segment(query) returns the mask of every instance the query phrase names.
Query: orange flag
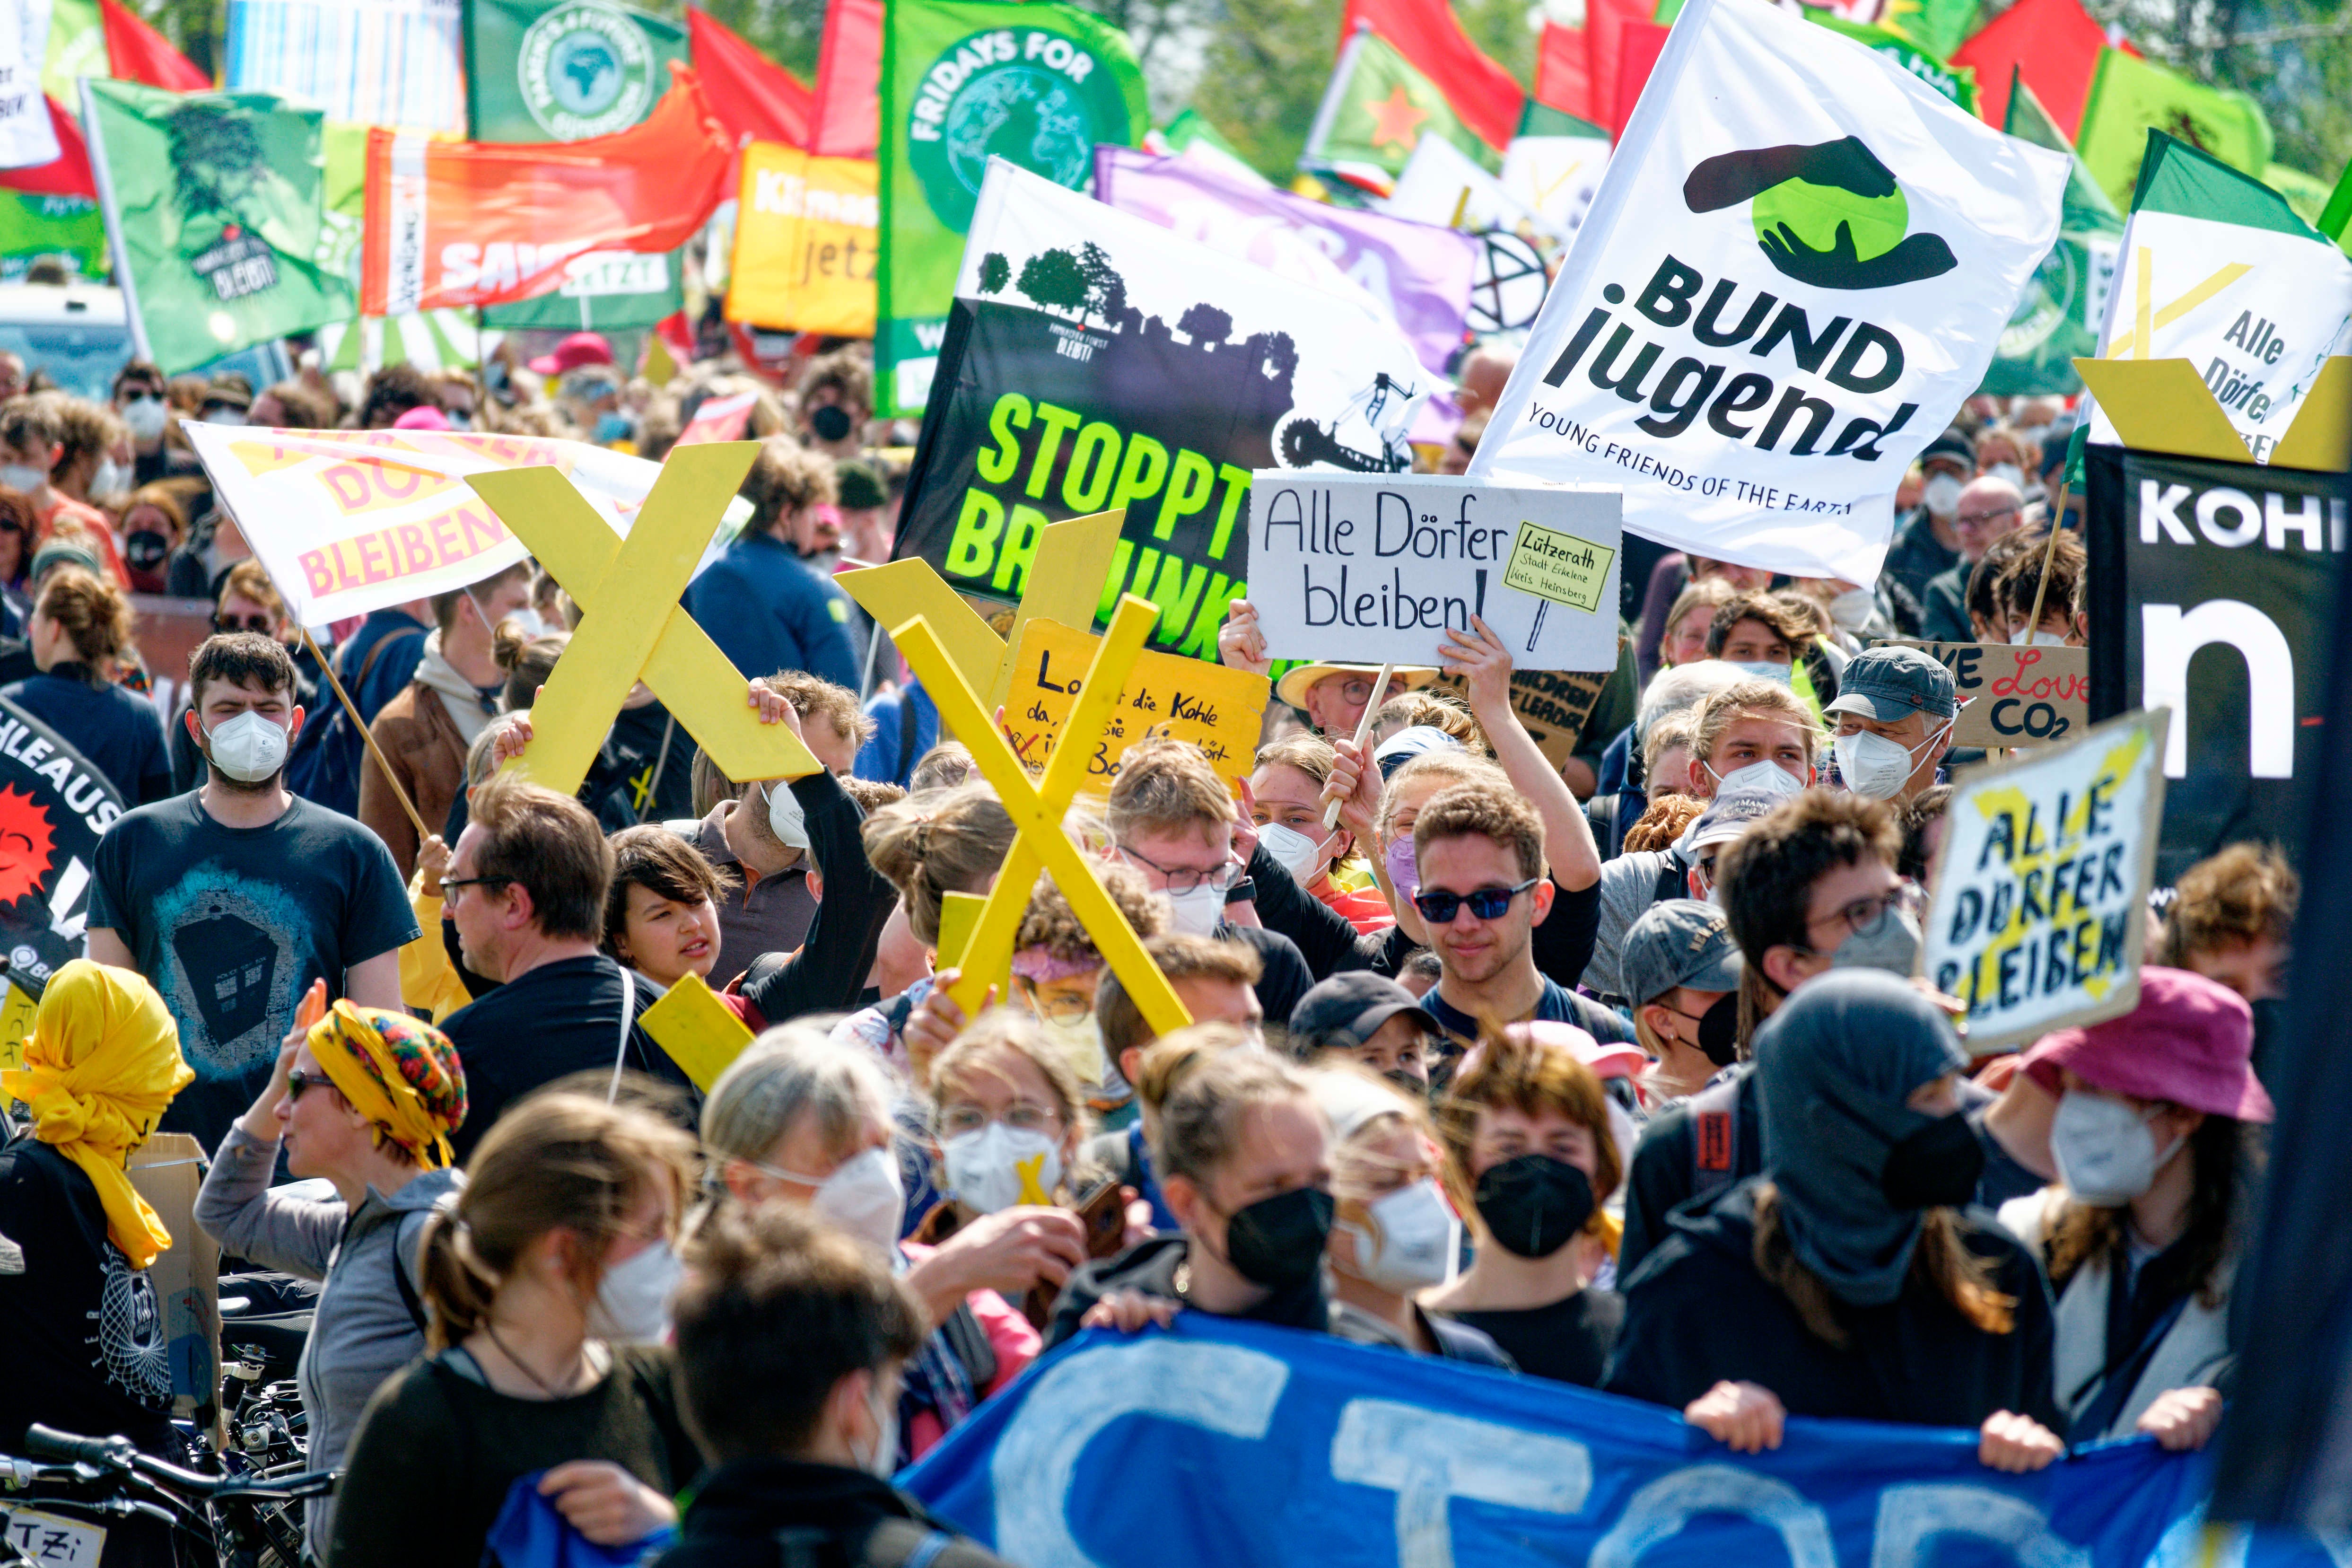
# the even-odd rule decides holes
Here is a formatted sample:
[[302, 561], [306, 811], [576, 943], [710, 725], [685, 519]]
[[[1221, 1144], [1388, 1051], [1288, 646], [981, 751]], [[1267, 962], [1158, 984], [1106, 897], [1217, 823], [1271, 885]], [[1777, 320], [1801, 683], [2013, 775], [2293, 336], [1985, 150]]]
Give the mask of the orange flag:
[[573, 275], [614, 253], [665, 253], [683, 245], [728, 194], [732, 147], [690, 68], [674, 64], [675, 83], [645, 121], [626, 132], [576, 142], [520, 144], [455, 142], [374, 128], [368, 136], [361, 310], [366, 315], [394, 315], [432, 309], [506, 303], [553, 292]]

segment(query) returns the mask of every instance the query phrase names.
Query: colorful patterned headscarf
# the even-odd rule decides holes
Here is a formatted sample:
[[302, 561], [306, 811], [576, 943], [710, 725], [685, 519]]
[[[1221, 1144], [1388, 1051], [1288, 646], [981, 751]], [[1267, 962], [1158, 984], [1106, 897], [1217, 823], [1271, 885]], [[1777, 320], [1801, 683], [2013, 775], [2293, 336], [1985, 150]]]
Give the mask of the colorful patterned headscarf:
[[460, 1058], [451, 1041], [436, 1028], [402, 1013], [359, 1007], [348, 1000], [339, 1000], [310, 1032], [307, 1043], [331, 1080], [354, 1109], [383, 1130], [383, 1135], [428, 1169], [443, 1168], [453, 1161], [446, 1133], [462, 1124], [468, 1104]]

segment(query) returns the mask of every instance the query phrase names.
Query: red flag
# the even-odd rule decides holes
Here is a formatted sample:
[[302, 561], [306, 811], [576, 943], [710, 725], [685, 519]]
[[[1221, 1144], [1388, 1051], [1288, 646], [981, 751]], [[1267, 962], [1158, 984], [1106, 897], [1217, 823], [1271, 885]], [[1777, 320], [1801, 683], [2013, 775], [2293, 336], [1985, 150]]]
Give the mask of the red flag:
[[811, 89], [790, 73], [772, 62], [753, 46], [698, 6], [687, 10], [692, 61], [714, 111], [734, 142], [765, 140], [801, 148], [807, 143], [812, 108]]
[[111, 73], [115, 79], [131, 80], [152, 87], [180, 91], [210, 91], [215, 85], [209, 77], [173, 48], [165, 37], [119, 0], [100, 0], [101, 16]]
[[623, 132], [566, 143], [471, 143], [371, 129], [368, 140], [361, 306], [363, 315], [392, 315], [445, 307], [505, 303], [552, 292], [601, 254], [670, 252], [692, 236], [728, 193], [734, 150], [690, 68], [672, 64], [676, 83], [642, 123]]
[[1436, 86], [1460, 120], [1493, 148], [1504, 149], [1516, 132], [1524, 105], [1525, 93], [1508, 71], [1481, 51], [1468, 37], [1446, 0], [1348, 0], [1339, 36], [1343, 45], [1361, 22], [1369, 25]]
[[1992, 126], [2005, 125], [2013, 67], [2046, 110], [2070, 139], [2076, 138], [2106, 34], [2085, 12], [2077, 0], [2020, 0], [1958, 48], [1949, 60], [1954, 67], [1974, 66], [1979, 92], [1979, 114]]
[[1591, 114], [1585, 117], [1601, 126], [1622, 126], [1623, 115], [1617, 105], [1625, 30], [1629, 25], [1650, 23], [1654, 7], [1645, 0], [1588, 0], [1584, 33], [1588, 47]]
[[819, 155], [873, 158], [878, 145], [878, 91], [882, 48], [883, 0], [828, 0], [815, 85], [813, 137], [807, 150]]
[[1630, 20], [1623, 25], [1621, 40], [1614, 117], [1610, 126], [1612, 141], [1622, 141], [1626, 124], [1664, 46], [1670, 28], [1667, 25]]
[[1535, 96], [1541, 104], [1591, 122], [1595, 122], [1591, 101], [1589, 48], [1584, 30], [1547, 22], [1542, 30], [1537, 66]]
[[46, 100], [61, 156], [50, 163], [0, 172], [0, 186], [26, 194], [65, 196], [79, 196], [95, 200], [97, 193], [85, 142], [77, 123], [52, 97]]

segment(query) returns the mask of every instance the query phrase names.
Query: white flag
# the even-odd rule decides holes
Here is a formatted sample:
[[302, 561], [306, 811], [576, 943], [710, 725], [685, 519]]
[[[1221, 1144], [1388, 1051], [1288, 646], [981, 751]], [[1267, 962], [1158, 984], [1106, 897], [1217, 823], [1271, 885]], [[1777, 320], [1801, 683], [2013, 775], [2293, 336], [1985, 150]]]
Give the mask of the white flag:
[[1996, 132], [1888, 59], [1758, 0], [1692, 0], [1682, 11], [1469, 470], [1473, 479], [1622, 485], [1626, 530], [1701, 554], [1801, 575], [1874, 582], [1892, 534], [1892, 496], [1906, 466], [1978, 387], [2022, 289], [2055, 240], [2069, 160]]
[[7, 18], [0, 18], [0, 170], [30, 167], [55, 162], [61, 154], [41, 82], [51, 20], [51, 0], [15, 0], [13, 27]]

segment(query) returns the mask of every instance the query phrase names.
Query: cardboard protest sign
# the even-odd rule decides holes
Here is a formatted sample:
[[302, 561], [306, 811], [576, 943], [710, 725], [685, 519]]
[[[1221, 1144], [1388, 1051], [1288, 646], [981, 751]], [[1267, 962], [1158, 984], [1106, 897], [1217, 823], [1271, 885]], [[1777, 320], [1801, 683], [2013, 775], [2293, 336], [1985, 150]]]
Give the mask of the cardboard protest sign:
[[1692, 0], [1683, 7], [1468, 470], [1486, 482], [1588, 482], [1622, 485], [1628, 530], [1694, 552], [1802, 575], [1874, 581], [1893, 532], [1892, 498], [1906, 467], [1981, 380], [2019, 296], [2056, 240], [2068, 159], [1996, 132], [1883, 55], [1756, 0]]
[[2342, 557], [2352, 523], [2352, 476], [2160, 456], [2092, 444], [2086, 456], [2091, 624], [2108, 629], [2091, 647], [2091, 710], [2094, 720], [2135, 708], [2170, 707], [2176, 714], [2163, 769], [2169, 780], [2157, 875], [2168, 883], [2196, 861], [2237, 840], [2273, 841], [2295, 858], [2308, 827], [2306, 806], [2324, 748], [2329, 676], [2325, 660]]
[[1621, 495], [1612, 489], [1511, 489], [1446, 476], [1365, 476], [1274, 470], [1255, 474], [1251, 507], [1252, 601], [1271, 657], [1437, 666], [1446, 629], [1467, 630], [1475, 616], [1503, 638], [1522, 669], [1591, 670], [1612, 668], [1616, 658]]
[[1067, 721], [1084, 687], [1084, 674], [1103, 640], [1087, 632], [1046, 618], [1030, 619], [1016, 647], [1013, 679], [1003, 707], [1005, 730], [1024, 767], [1033, 776], [1043, 774], [1048, 758], [1063, 744], [1077, 744], [1090, 751], [1081, 793], [1106, 795], [1118, 774], [1121, 757], [1147, 736], [1168, 735], [1200, 745], [1219, 775], [1231, 782], [1251, 773], [1270, 685], [1266, 678], [1173, 655], [1141, 653], [1124, 680], [1108, 725], [1097, 734], [1067, 737]]
[[[1512, 709], [1549, 763], [1557, 770], [1573, 755], [1584, 727], [1613, 672], [1613, 668], [1595, 672], [1515, 671], [1511, 683]], [[1433, 684], [1448, 688], [1466, 700], [1466, 683], [1460, 676], [1442, 674]]]
[[690, 972], [683, 975], [640, 1016], [639, 1026], [705, 1094], [754, 1037], [747, 1026], [720, 1002], [701, 977]]
[[929, 560], [956, 591], [1001, 600], [1019, 597], [1045, 524], [1073, 515], [1125, 508], [1124, 535], [1097, 603], [1097, 623], [1129, 590], [1160, 606], [1155, 646], [1211, 660], [1229, 602], [1244, 592], [1251, 471], [1280, 466], [1394, 473], [1411, 465], [1405, 432], [1433, 379], [1393, 325], [1360, 305], [1226, 256], [1002, 162], [992, 164], [971, 224], [950, 337], [909, 479], [895, 553]]
[[1883, 639], [1877, 646], [1915, 647], [1936, 658], [1952, 672], [1961, 709], [1949, 742], [1956, 747], [2011, 747], [2048, 743], [2078, 735], [2089, 723], [2089, 649], [2078, 647]]
[[172, 1238], [172, 1246], [158, 1255], [148, 1270], [163, 1321], [155, 1328], [168, 1355], [175, 1415], [184, 1417], [217, 1402], [219, 1375], [217, 1283], [221, 1248], [194, 1220], [194, 1208], [205, 1170], [206, 1153], [196, 1139], [187, 1133], [157, 1132], [129, 1156], [125, 1168], [133, 1186], [156, 1212]]
[[2149, 888], [2166, 790], [2160, 759], [2171, 714], [2161, 710], [2131, 713], [2088, 730], [2073, 741], [1962, 775], [1951, 803], [1922, 949], [1923, 974], [1936, 989], [1969, 1004], [1969, 1048], [1980, 1055], [2066, 1026], [2119, 1016], [2136, 1005]]
[[[267, 431], [190, 423], [185, 427], [224, 505], [288, 601], [289, 615], [310, 627], [469, 584], [526, 558], [530, 552], [465, 485], [466, 476], [523, 467], [549, 467], [564, 475], [616, 532], [625, 533], [660, 471], [659, 465], [580, 442], [526, 437], [435, 431]], [[728, 515], [749, 515], [740, 502]]]

